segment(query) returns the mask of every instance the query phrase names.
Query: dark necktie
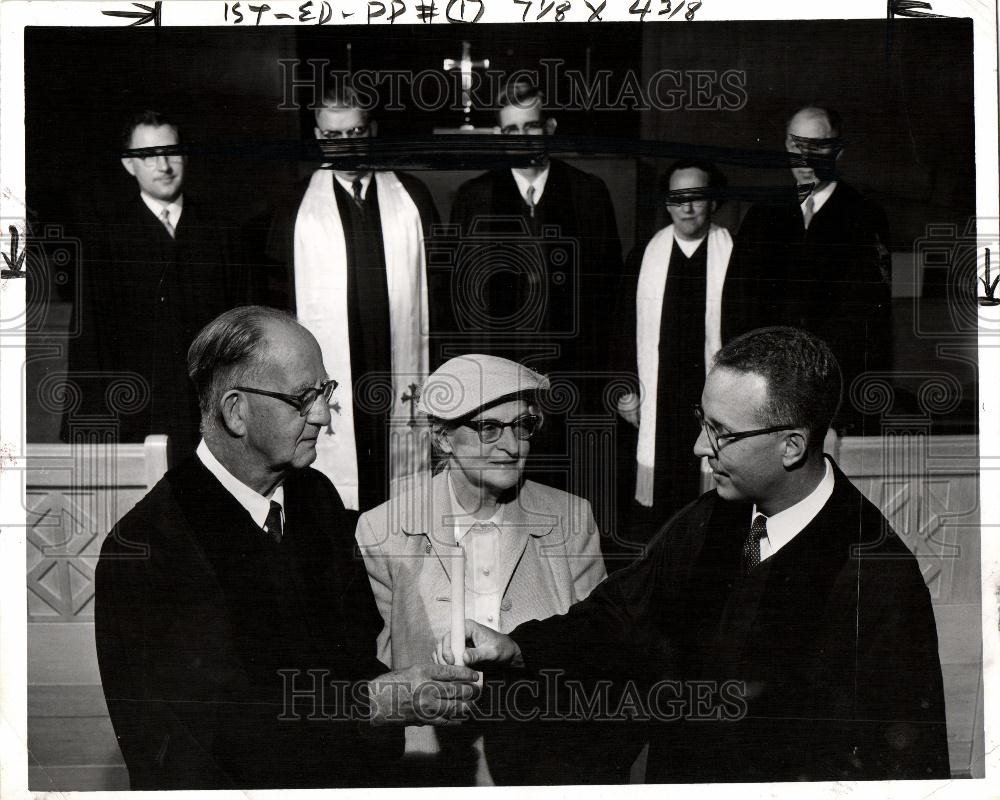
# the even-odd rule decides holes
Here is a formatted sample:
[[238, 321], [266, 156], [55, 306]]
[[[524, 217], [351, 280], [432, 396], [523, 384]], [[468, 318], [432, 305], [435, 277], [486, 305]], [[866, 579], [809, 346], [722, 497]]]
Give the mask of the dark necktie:
[[760, 564], [760, 540], [767, 535], [766, 518], [763, 514], [756, 514], [743, 546], [744, 575], [748, 574]]
[[355, 204], [359, 209], [364, 210], [365, 204], [365, 200], [363, 194], [363, 188], [361, 178], [355, 178], [352, 184], [353, 194], [353, 199]]
[[265, 529], [273, 538], [276, 542], [280, 543], [282, 536], [282, 528], [281, 505], [275, 501], [271, 501], [269, 511], [265, 523]]
[[525, 198], [527, 206], [528, 206], [530, 215], [533, 219], [535, 215], [536, 204], [534, 199], [535, 191], [534, 185], [529, 185], [527, 189]]

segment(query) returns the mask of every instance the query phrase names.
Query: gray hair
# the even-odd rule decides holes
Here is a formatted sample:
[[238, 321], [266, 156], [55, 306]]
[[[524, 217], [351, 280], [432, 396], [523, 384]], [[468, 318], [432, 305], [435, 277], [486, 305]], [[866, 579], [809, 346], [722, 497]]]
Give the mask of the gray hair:
[[187, 356], [187, 372], [197, 391], [203, 428], [213, 425], [219, 412], [219, 404], [224, 393], [255, 374], [263, 364], [267, 348], [265, 333], [266, 322], [277, 322], [299, 325], [293, 316], [285, 311], [263, 306], [241, 306], [225, 312], [207, 324], [198, 334], [190, 346]]

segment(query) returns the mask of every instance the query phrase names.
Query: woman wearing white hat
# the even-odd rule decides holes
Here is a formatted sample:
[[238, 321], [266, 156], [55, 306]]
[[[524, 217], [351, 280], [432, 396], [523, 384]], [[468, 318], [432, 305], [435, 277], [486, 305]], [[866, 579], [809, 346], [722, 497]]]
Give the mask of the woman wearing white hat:
[[[522, 365], [496, 356], [468, 355], [450, 359], [429, 377], [422, 388], [418, 408], [430, 418], [436, 447], [446, 463], [437, 476], [419, 475], [405, 491], [360, 517], [357, 536], [385, 625], [378, 641], [380, 659], [396, 668], [429, 661], [436, 643], [450, 626], [451, 581], [464, 579], [467, 617], [505, 633], [524, 621], [560, 614], [588, 594], [606, 575], [596, 523], [587, 500], [522, 478], [532, 436], [542, 424], [536, 394], [548, 388], [548, 379]], [[458, 728], [408, 727], [409, 783], [485, 785], [512, 782], [580, 782], [580, 763], [558, 755], [560, 743], [547, 754], [533, 754], [530, 762], [496, 743], [490, 728], [469, 722]], [[465, 576], [454, 576], [451, 571], [458, 553], [465, 552]], [[518, 736], [530, 734], [522, 722]], [[481, 733], [488, 732], [485, 753]], [[551, 723], [543, 733], [556, 734]]]

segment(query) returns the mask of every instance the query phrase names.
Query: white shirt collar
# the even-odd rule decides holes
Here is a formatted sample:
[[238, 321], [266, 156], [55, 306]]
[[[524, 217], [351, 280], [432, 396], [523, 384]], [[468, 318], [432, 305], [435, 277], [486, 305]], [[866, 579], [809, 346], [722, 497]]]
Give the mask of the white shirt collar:
[[800, 205], [803, 215], [805, 212], [805, 205], [810, 195], [813, 199], [813, 214], [818, 213], [819, 211], [832, 194], [837, 186], [838, 181], [832, 181], [822, 189], [813, 193], [805, 198]]
[[210, 450], [203, 438], [196, 449], [196, 454], [202, 463], [219, 481], [222, 485], [240, 504], [250, 515], [256, 525], [263, 530], [270, 510], [270, 504], [272, 500], [282, 505], [282, 517], [284, 521], [285, 514], [283, 492], [283, 487], [279, 485], [269, 498], [258, 493], [237, 479], [218, 460]]
[[[767, 531], [766, 542], [761, 540], [761, 560], [775, 553], [787, 544], [807, 526], [820, 512], [832, 495], [835, 483], [835, 479], [829, 461], [825, 460], [826, 472], [818, 485], [811, 493], [794, 505], [772, 516], [767, 518]], [[758, 512], [755, 504], [751, 517], [751, 523]], [[769, 552], [765, 554], [765, 546], [769, 546]]]
[[674, 240], [678, 245], [684, 254], [689, 258], [695, 253], [702, 243], [707, 237], [707, 235], [695, 241], [682, 239], [676, 235], [676, 231], [674, 231], [673, 236]]
[[530, 180], [516, 170], [512, 168], [512, 174], [521, 196], [527, 203], [527, 191], [529, 186], [534, 186], [534, 193], [533, 200], [536, 205], [540, 201], [544, 191], [549, 173], [549, 165], [546, 165], [542, 172], [533, 179]]
[[164, 209], [168, 210], [169, 220], [172, 226], [176, 228], [181, 216], [183, 209], [183, 195], [178, 196], [176, 200], [170, 203], [166, 204], [156, 199], [144, 192], [140, 191], [140, 197], [145, 204], [157, 219], [161, 218]]
[[[362, 198], [365, 199], [367, 198], [368, 189], [373, 177], [373, 173], [369, 172], [364, 175], [360, 176]], [[353, 180], [349, 180], [343, 177], [338, 173], [334, 172], [334, 177], [347, 192], [353, 197]]]
[[449, 470], [448, 483], [451, 506], [453, 512], [455, 537], [456, 544], [460, 542], [467, 532], [476, 524], [494, 524], [499, 528], [503, 517], [504, 505], [500, 504], [494, 514], [487, 520], [478, 519], [472, 514], [466, 513], [457, 498], [451, 475]]

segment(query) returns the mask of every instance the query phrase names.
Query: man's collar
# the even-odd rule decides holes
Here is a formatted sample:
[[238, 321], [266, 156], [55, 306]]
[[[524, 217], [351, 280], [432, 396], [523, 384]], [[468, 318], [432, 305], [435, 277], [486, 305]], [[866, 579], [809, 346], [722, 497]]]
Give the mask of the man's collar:
[[[809, 524], [820, 512], [832, 496], [835, 483], [834, 471], [829, 460], [824, 457], [825, 471], [824, 476], [810, 494], [795, 504], [772, 516], [767, 518], [767, 537], [771, 546], [772, 555], [789, 542]], [[751, 516], [751, 522], [758, 512], [755, 504]]]
[[280, 504], [284, 512], [284, 498], [283, 487], [279, 485], [270, 497], [265, 497], [237, 479], [218, 459], [211, 451], [203, 438], [196, 450], [196, 455], [202, 463], [222, 485], [250, 515], [256, 525], [263, 529], [270, 509], [270, 502], [274, 501]]
[[140, 191], [140, 197], [144, 203], [157, 218], [160, 218], [163, 210], [167, 209], [172, 220], [178, 217], [183, 208], [183, 194], [179, 195], [177, 199], [169, 203], [165, 203], [149, 195], [145, 191]]
[[511, 170], [514, 179], [520, 194], [524, 196], [529, 186], [535, 186], [535, 199], [540, 198], [546, 185], [550, 172], [550, 164], [546, 164], [543, 170], [536, 176], [530, 180], [522, 174], [516, 169]]
[[[362, 198], [366, 198], [369, 186], [374, 176], [372, 171], [358, 177], [361, 183], [362, 189]], [[338, 173], [334, 171], [334, 176], [338, 183], [353, 196], [353, 179], [349, 180]]]
[[689, 259], [692, 256], [706, 239], [708, 234], [697, 240], [689, 240], [681, 239], [676, 233], [676, 229], [673, 232], [673, 238], [675, 242]]
[[812, 197], [813, 201], [813, 213], [815, 214], [828, 200], [838, 185], [838, 181], [834, 180], [829, 183], [821, 189], [812, 193], [803, 200], [800, 206], [803, 210], [808, 197]]

